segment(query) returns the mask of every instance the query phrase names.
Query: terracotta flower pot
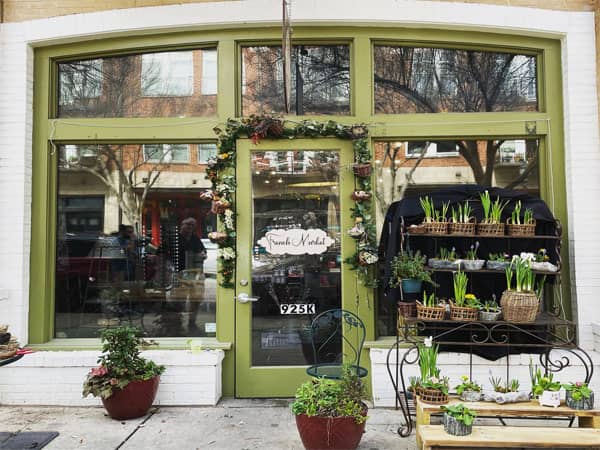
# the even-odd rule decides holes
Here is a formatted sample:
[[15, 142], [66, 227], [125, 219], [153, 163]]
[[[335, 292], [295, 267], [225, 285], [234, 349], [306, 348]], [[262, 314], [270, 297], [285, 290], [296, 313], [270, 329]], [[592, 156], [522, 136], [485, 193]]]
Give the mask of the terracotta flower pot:
[[357, 449], [365, 429], [365, 422], [359, 424], [351, 417], [328, 417], [314, 416], [310, 417], [304, 414], [296, 415], [296, 422], [300, 437], [306, 450], [326, 450], [333, 449], [348, 450]]
[[156, 395], [160, 379], [160, 375], [149, 380], [143, 381], [135, 381], [131, 382], [121, 390], [117, 390], [113, 395], [106, 399], [102, 399], [103, 404], [110, 417], [117, 420], [126, 420], [144, 416], [148, 411], [152, 405]]

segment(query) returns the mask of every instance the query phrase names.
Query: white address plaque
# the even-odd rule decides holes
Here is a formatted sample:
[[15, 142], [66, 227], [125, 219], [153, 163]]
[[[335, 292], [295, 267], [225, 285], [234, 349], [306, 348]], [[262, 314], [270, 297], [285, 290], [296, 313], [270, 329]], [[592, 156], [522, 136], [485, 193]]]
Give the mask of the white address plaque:
[[293, 314], [316, 314], [316, 304], [280, 304], [280, 312], [282, 315]]

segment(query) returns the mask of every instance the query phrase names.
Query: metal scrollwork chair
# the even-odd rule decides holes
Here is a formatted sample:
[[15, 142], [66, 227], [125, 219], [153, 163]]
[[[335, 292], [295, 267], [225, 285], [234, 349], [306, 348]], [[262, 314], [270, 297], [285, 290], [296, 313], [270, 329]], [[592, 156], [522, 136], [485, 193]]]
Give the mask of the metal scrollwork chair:
[[341, 379], [344, 365], [349, 366], [361, 378], [368, 374], [368, 370], [360, 365], [360, 359], [366, 335], [365, 326], [361, 319], [352, 312], [341, 309], [330, 309], [316, 316], [313, 320], [310, 327], [310, 335], [314, 358], [313, 363], [306, 371], [308, 375], [319, 378], [336, 379]]

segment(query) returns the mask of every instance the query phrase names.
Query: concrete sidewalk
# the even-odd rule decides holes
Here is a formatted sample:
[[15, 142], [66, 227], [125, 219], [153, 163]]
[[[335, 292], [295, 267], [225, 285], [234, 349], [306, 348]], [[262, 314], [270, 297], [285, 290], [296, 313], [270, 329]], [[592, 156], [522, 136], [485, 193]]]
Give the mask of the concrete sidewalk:
[[[280, 450], [303, 449], [289, 405], [290, 400], [254, 400], [224, 399], [215, 407], [157, 407], [148, 415], [142, 418], [123, 422], [113, 420], [106, 416], [103, 408], [55, 407], [22, 407], [0, 406], [0, 431], [57, 431], [61, 434], [43, 449], [52, 450], [89, 449], [99, 450], [168, 449], [186, 450], [205, 449], [241, 450], [246, 449]], [[392, 409], [377, 408], [369, 410], [369, 419], [359, 449], [370, 450], [399, 449], [416, 449], [414, 435], [404, 440], [396, 432], [401, 420], [401, 413]]]

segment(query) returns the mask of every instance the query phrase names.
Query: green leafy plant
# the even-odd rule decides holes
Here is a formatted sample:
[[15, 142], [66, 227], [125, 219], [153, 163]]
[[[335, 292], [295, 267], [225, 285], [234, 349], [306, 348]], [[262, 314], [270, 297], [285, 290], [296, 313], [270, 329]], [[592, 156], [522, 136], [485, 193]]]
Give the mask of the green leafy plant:
[[433, 201], [428, 195], [424, 197], [420, 197], [419, 202], [420, 200], [421, 207], [424, 213], [424, 222], [433, 222], [434, 220], [435, 209]]
[[332, 380], [324, 378], [316, 378], [302, 384], [296, 391], [295, 400], [292, 404], [292, 412], [296, 415], [305, 414], [309, 416], [332, 417], [352, 417], [356, 423], [363, 423], [367, 420], [365, 400], [366, 396], [366, 389], [362, 381], [350, 365], [344, 365], [343, 370], [342, 380]]
[[501, 262], [509, 262], [510, 260], [510, 255], [506, 253], [489, 253], [488, 256], [488, 260], [492, 261]]
[[474, 294], [470, 293], [466, 294], [465, 295], [465, 299], [464, 306], [465, 306], [478, 309], [481, 308], [481, 302]]
[[434, 210], [434, 215], [436, 223], [437, 222], [444, 222], [448, 219], [447, 218], [449, 207], [450, 202], [445, 202], [447, 203], [442, 203], [442, 206], [440, 210]]
[[491, 224], [499, 224], [501, 221], [501, 216], [504, 209], [508, 203], [508, 201], [502, 202], [498, 196], [493, 203], [487, 190], [482, 194], [480, 194], [480, 199], [484, 213], [484, 218], [483, 222]]
[[516, 203], [514, 208], [511, 214], [510, 223], [515, 224], [521, 224], [521, 211], [522, 205], [520, 200], [519, 199]]
[[456, 251], [455, 247], [453, 247], [449, 250], [443, 247], [441, 247], [439, 253], [439, 259], [444, 260], [452, 261], [456, 260]]
[[507, 285], [507, 290], [512, 290], [512, 284], [513, 272], [515, 276], [515, 290], [518, 292], [533, 292], [535, 283], [535, 274], [533, 271], [529, 260], [515, 256], [509, 266], [505, 270]]
[[573, 383], [563, 384], [562, 387], [567, 391], [571, 392], [571, 398], [576, 401], [580, 401], [580, 400], [589, 398], [593, 392], [588, 386], [588, 384], [583, 382], [577, 382]]
[[437, 367], [437, 358], [439, 349], [439, 345], [433, 342], [432, 336], [428, 338], [425, 338], [424, 342], [419, 344], [417, 348], [419, 357], [419, 366], [421, 383], [432, 377], [439, 378], [440, 371]]
[[460, 403], [462, 404], [448, 405], [450, 406], [442, 405], [440, 409], [448, 415], [467, 426], [471, 426], [474, 422], [474, 418], [477, 416], [476, 412], [468, 408], [464, 404]]
[[535, 257], [535, 261], [538, 262], [546, 262], [550, 260], [549, 256], [547, 254], [547, 250], [544, 248], [540, 248], [536, 254]]
[[524, 218], [523, 223], [526, 224], [532, 224], [534, 221], [534, 213], [532, 209], [528, 208], [526, 208], [524, 212]]
[[453, 274], [454, 300], [455, 305], [459, 307], [463, 307], [466, 303], [465, 296], [467, 292], [467, 288], [468, 280], [466, 273], [459, 271]]
[[544, 374], [540, 368], [533, 364], [530, 358], [529, 369], [532, 389], [531, 391], [533, 396], [537, 397], [545, 391], [558, 391], [561, 387], [561, 383], [553, 380], [553, 373]]
[[461, 205], [459, 204], [456, 209], [453, 206], [451, 210], [452, 222], [457, 223], [468, 223], [472, 218], [472, 208], [469, 203], [465, 203]]
[[477, 253], [479, 246], [479, 241], [476, 241], [475, 244], [472, 244], [466, 254], [466, 259], [471, 260], [476, 260], [477, 258]]
[[494, 300], [488, 300], [490, 301], [485, 301], [482, 305], [482, 309], [486, 312], [498, 312], [500, 311], [500, 307], [496, 301]]
[[391, 269], [392, 273], [390, 279], [390, 287], [398, 287], [403, 279], [413, 279], [423, 281], [433, 285], [435, 284], [432, 279], [429, 271], [426, 270], [426, 265], [427, 257], [421, 254], [419, 250], [413, 254], [412, 252], [404, 252], [394, 257], [391, 263]]
[[481, 385], [480, 385], [473, 381], [469, 379], [469, 377], [465, 375], [464, 374], [461, 378], [462, 383], [459, 385], [455, 387], [457, 394], [460, 395], [464, 392], [467, 391], [471, 391], [480, 392], [481, 390]]
[[133, 327], [117, 327], [103, 330], [101, 336], [103, 353], [98, 359], [99, 366], [90, 370], [83, 385], [83, 397], [90, 395], [98, 396], [104, 399], [109, 398], [117, 389], [122, 389], [133, 381], [144, 381], [149, 380], [163, 373], [166, 367], [140, 357], [140, 347], [150, 344], [139, 338], [139, 330]]
[[517, 392], [520, 386], [520, 382], [516, 379], [512, 379], [509, 381], [505, 382], [499, 377], [490, 376], [489, 380], [495, 392], [504, 393], [513, 392]]
[[433, 291], [429, 296], [425, 290], [423, 293], [423, 305], [427, 307], [433, 307], [437, 305], [435, 294]]

